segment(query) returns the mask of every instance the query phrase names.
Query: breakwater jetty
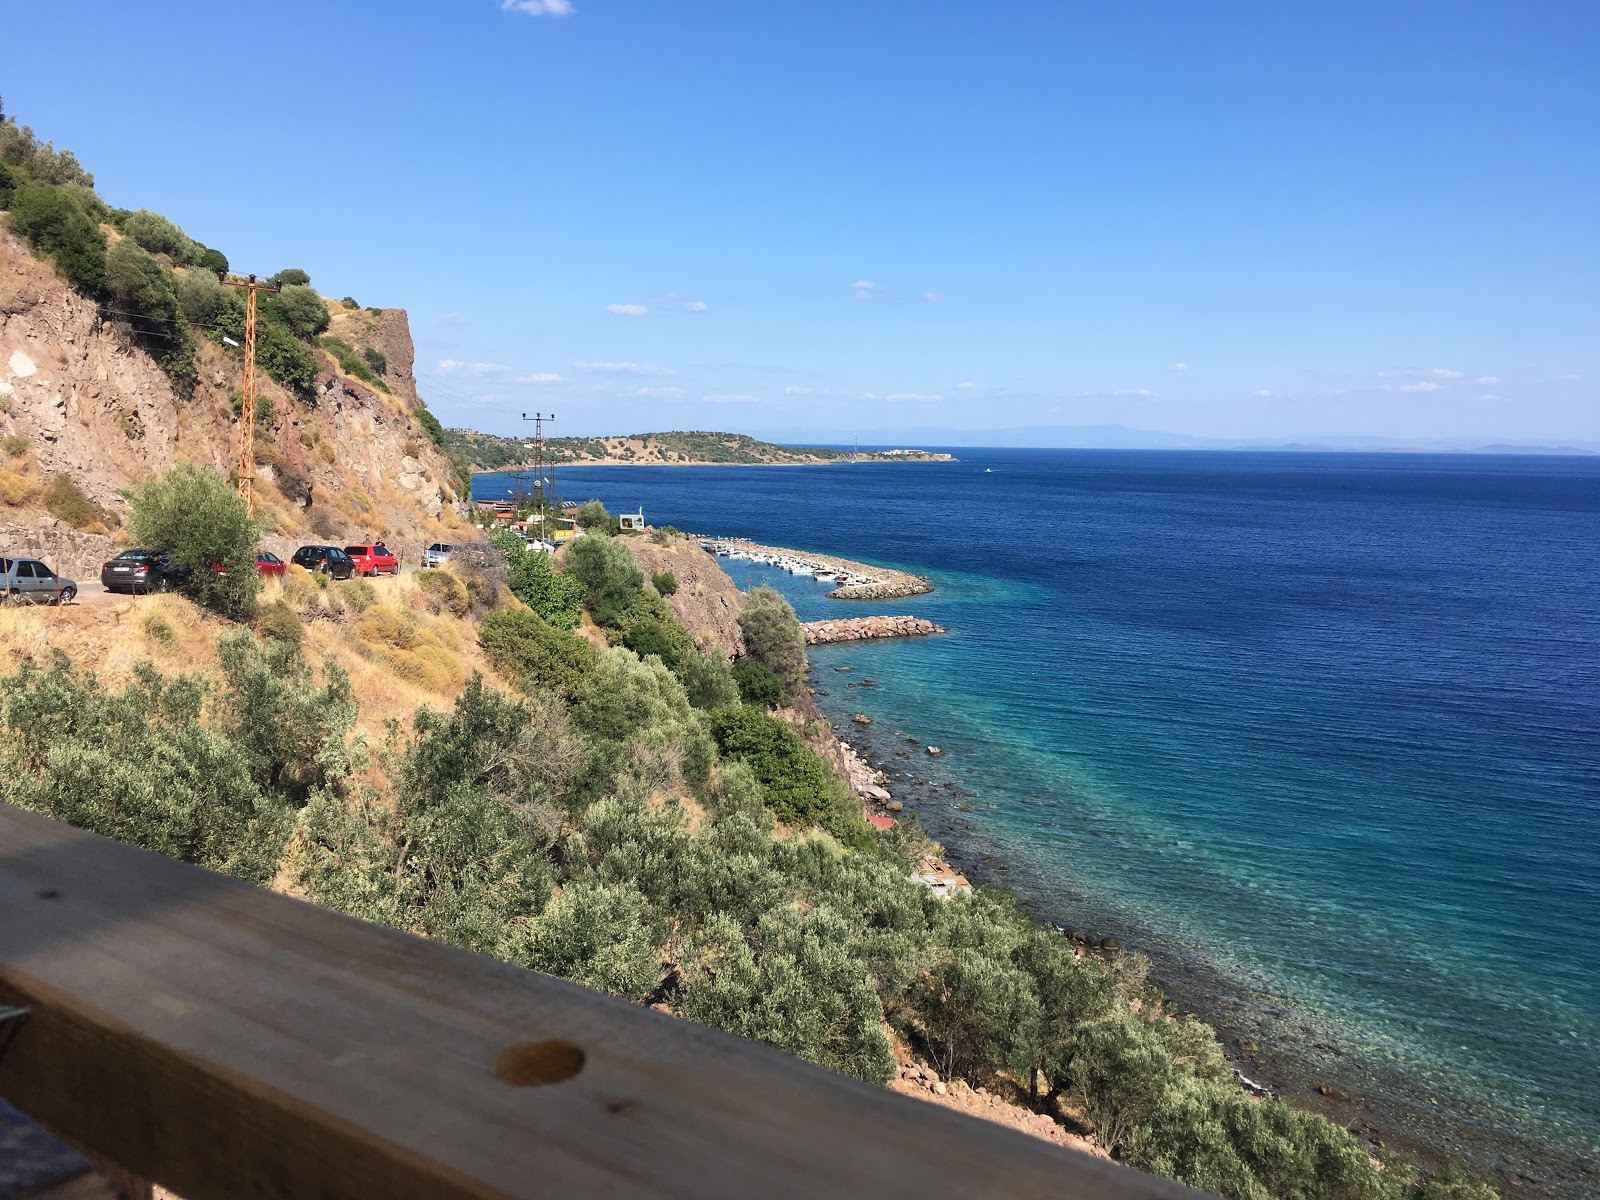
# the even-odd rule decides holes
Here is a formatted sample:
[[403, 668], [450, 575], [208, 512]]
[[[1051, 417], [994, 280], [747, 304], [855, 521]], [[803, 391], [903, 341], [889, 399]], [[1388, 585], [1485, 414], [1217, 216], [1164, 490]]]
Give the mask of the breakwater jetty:
[[946, 633], [946, 629], [928, 620], [909, 616], [873, 616], [868, 617], [818, 621], [802, 624], [806, 645], [816, 645], [895, 637], [922, 636]]
[[741, 539], [701, 538], [700, 543], [708, 552], [725, 559], [753, 561], [787, 570], [793, 574], [814, 577], [820, 584], [835, 585], [826, 595], [835, 599], [884, 600], [930, 593], [934, 590], [925, 577], [894, 569], [878, 567], [838, 557], [767, 546]]

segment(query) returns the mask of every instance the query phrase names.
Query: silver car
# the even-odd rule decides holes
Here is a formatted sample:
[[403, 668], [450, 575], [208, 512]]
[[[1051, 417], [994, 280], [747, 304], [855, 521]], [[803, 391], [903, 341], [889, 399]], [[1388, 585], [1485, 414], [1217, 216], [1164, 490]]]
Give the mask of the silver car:
[[424, 568], [436, 568], [442, 566], [450, 561], [456, 549], [454, 545], [442, 543], [433, 543], [423, 552], [421, 563]]
[[69, 603], [76, 597], [78, 590], [76, 582], [59, 576], [43, 563], [37, 559], [14, 557], [0, 557], [0, 600], [13, 603]]

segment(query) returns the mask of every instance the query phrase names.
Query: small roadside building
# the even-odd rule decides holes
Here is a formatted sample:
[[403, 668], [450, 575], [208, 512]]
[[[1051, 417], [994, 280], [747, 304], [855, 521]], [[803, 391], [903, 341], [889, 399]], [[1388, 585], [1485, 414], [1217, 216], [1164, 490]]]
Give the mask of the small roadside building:
[[641, 508], [634, 514], [623, 513], [619, 515], [618, 519], [621, 530], [642, 532], [647, 526]]

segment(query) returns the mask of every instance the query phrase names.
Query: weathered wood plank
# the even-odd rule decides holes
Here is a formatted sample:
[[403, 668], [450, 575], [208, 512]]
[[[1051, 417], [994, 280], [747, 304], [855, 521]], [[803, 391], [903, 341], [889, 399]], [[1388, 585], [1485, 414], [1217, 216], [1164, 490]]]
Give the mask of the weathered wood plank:
[[[1062, 1196], [1122, 1200], [1198, 1194], [994, 1126], [833, 1075], [760, 1046], [453, 948], [373, 926], [0, 805], [0, 1002], [24, 1002], [35, 1010], [0, 1065], [0, 1094], [74, 1141], [188, 1197], [607, 1196]], [[576, 1076], [543, 1086], [512, 1086], [496, 1074], [533, 1076], [577, 1065], [572, 1049], [506, 1055], [509, 1047], [550, 1040], [582, 1051]]]

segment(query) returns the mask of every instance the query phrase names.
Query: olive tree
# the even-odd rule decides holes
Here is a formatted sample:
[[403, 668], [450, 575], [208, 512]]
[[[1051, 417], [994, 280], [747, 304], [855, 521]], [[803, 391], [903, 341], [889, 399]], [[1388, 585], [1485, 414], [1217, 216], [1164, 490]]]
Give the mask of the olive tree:
[[782, 684], [781, 699], [785, 702], [793, 700], [803, 685], [807, 662], [803, 632], [792, 608], [784, 598], [773, 588], [762, 586], [747, 593], [737, 621], [743, 633], [748, 655], [777, 675]]
[[262, 524], [250, 516], [242, 499], [218, 473], [192, 463], [181, 463], [164, 472], [148, 477], [128, 493], [130, 504], [128, 527], [137, 543], [151, 549], [166, 551], [186, 574], [180, 588], [198, 602], [233, 616], [251, 609], [262, 585], [254, 561]]

